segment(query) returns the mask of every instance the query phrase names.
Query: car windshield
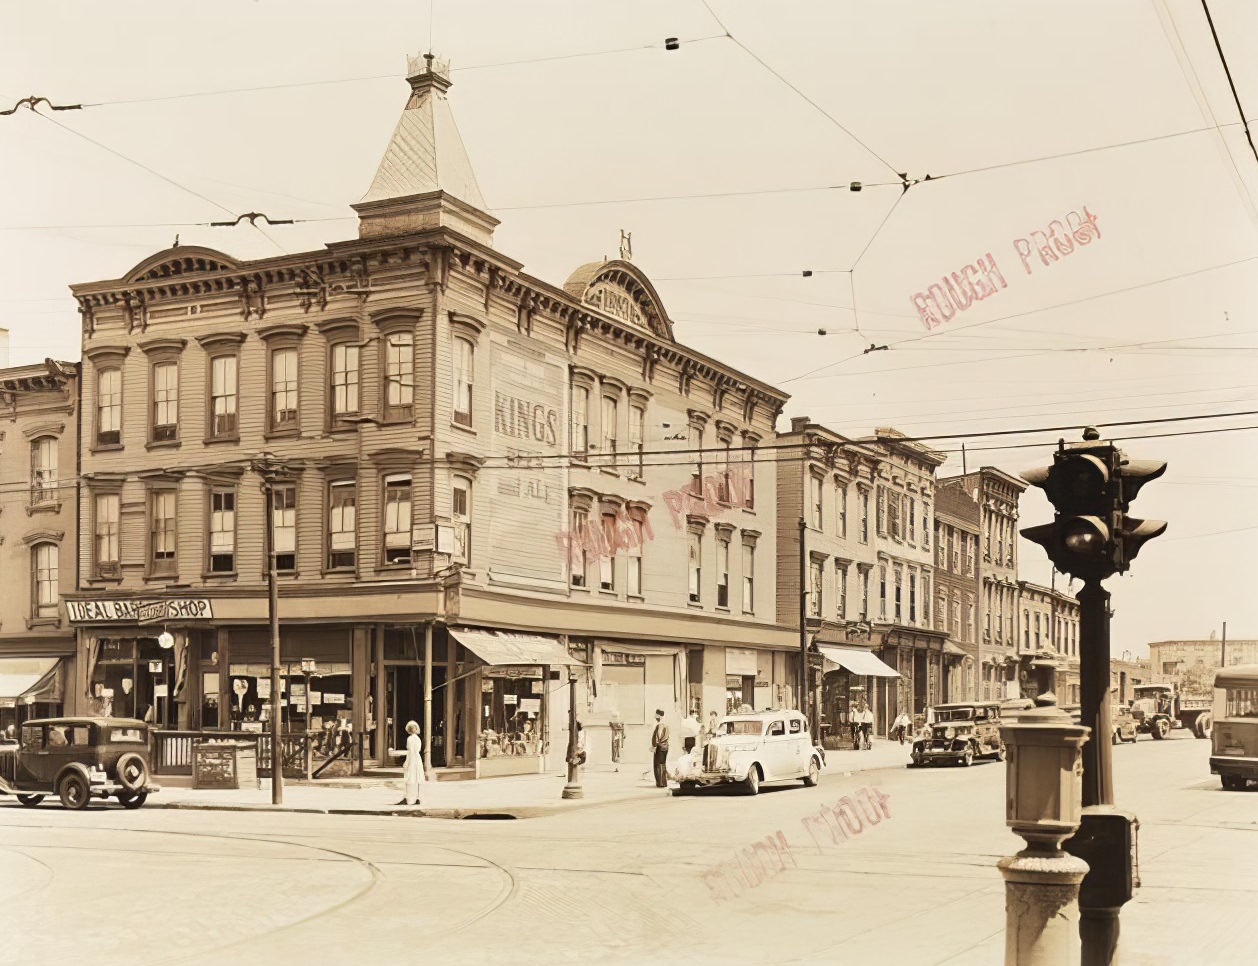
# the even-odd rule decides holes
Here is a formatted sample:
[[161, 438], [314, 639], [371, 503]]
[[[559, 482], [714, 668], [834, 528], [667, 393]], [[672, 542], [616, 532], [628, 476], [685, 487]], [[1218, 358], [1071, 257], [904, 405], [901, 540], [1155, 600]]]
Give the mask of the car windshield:
[[726, 720], [719, 723], [717, 731], [718, 735], [761, 735], [763, 727], [763, 722], [756, 720]]
[[974, 708], [955, 708], [953, 709], [937, 709], [935, 715], [935, 721], [940, 722], [968, 721], [974, 718]]
[[110, 730], [110, 740], [114, 742], [140, 742], [142, 743], [146, 741], [143, 730], [137, 727], [112, 727]]

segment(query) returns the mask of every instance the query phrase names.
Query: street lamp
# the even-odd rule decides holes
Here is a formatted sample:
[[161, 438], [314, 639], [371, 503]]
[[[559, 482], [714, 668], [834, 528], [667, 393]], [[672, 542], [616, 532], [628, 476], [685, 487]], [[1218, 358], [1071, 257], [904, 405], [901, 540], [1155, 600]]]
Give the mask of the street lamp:
[[275, 543], [274, 492], [277, 476], [289, 468], [278, 462], [267, 452], [251, 462], [251, 468], [260, 476], [266, 517], [264, 529], [264, 551], [267, 563], [268, 607], [271, 646], [270, 701], [271, 770], [272, 804], [283, 804], [282, 751], [281, 740], [282, 730], [280, 692], [280, 637], [278, 611], [278, 594]]
[[569, 738], [567, 750], [567, 760], [568, 764], [567, 781], [562, 792], [562, 799], [582, 799], [584, 795], [580, 780], [580, 767], [577, 763], [577, 725], [576, 694], [577, 674], [575, 668], [569, 666]]
[[[162, 722], [165, 727], [170, 727], [170, 709], [173, 696], [173, 681], [174, 673], [167, 673], [167, 663], [165, 653], [162, 657], [162, 675], [165, 680], [166, 688], [165, 702], [163, 708]], [[174, 647], [175, 637], [165, 630], [157, 638], [158, 645], [165, 651], [169, 651]], [[156, 723], [157, 714], [153, 714]]]

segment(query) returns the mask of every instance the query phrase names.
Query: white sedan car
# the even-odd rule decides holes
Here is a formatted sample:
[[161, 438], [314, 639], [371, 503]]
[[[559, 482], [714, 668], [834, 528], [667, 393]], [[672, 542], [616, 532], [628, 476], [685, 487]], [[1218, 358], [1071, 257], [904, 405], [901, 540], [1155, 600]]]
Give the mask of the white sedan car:
[[756, 794], [762, 782], [802, 779], [806, 786], [818, 784], [822, 763], [821, 752], [814, 747], [804, 715], [796, 710], [754, 712], [730, 715], [718, 721], [715, 735], [707, 743], [684, 755], [676, 762], [673, 775], [681, 787], [675, 794], [689, 793], [699, 787], [724, 783], [741, 783], [749, 794]]

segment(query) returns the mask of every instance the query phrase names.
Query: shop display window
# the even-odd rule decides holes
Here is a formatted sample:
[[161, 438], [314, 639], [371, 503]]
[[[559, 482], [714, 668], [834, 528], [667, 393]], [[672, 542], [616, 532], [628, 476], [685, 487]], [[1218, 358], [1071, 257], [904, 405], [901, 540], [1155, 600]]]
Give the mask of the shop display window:
[[539, 667], [516, 668], [497, 667], [485, 671], [481, 684], [481, 717], [479, 757], [489, 758], [507, 755], [537, 755], [541, 753], [541, 717], [542, 697], [545, 686]]
[[[290, 661], [280, 665], [281, 709], [284, 730], [316, 732], [320, 734], [319, 749], [331, 751], [349, 738], [352, 686], [351, 669], [348, 663]], [[230, 664], [229, 669], [229, 719], [234, 730], [261, 731], [270, 714], [271, 694], [271, 669], [269, 664]]]

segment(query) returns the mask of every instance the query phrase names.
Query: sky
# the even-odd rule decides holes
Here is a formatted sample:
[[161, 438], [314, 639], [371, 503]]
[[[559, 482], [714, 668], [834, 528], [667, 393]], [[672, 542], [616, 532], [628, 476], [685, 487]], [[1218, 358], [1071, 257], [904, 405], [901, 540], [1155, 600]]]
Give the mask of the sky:
[[[889, 425], [948, 453], [944, 474], [986, 464], [1014, 473], [1049, 461], [1056, 442], [1096, 423], [1133, 458], [1167, 460], [1167, 475], [1146, 487], [1132, 512], [1169, 522], [1167, 534], [1146, 545], [1129, 574], [1113, 579], [1113, 654], [1143, 655], [1148, 641], [1258, 634], [1254, 544], [1258, 536], [1258, 416], [1224, 416], [1258, 410], [1258, 167], [1200, 0], [1086, 2], [761, 0], [365, 1], [352, 6], [320, 0], [221, 0], [209, 5], [49, 1], [6, 8], [0, 43], [0, 111], [30, 96], [82, 109], [0, 115], [0, 327], [9, 329], [9, 364], [79, 358], [79, 318], [68, 285], [116, 277], [178, 239], [247, 259], [314, 249], [357, 234], [351, 205], [364, 195], [407, 97], [406, 58], [430, 49], [453, 65], [450, 104], [497, 228], [495, 247], [557, 286], [580, 264], [619, 253], [621, 231], [631, 233], [632, 259], [655, 283], [681, 342], [792, 393], [779, 427], [802, 415], [852, 437]], [[1207, 0], [1241, 105], [1258, 122], [1258, 3]], [[981, 260], [994, 263], [1004, 285], [928, 330], [913, 297]], [[1020, 543], [1021, 576], [1048, 586], [1052, 571], [1039, 546]], [[263, 228], [205, 226], [250, 211], [301, 223]], [[1022, 525], [1048, 522], [1052, 510], [1034, 487], [1022, 500]], [[1056, 226], [1056, 258], [1036, 254]]]

